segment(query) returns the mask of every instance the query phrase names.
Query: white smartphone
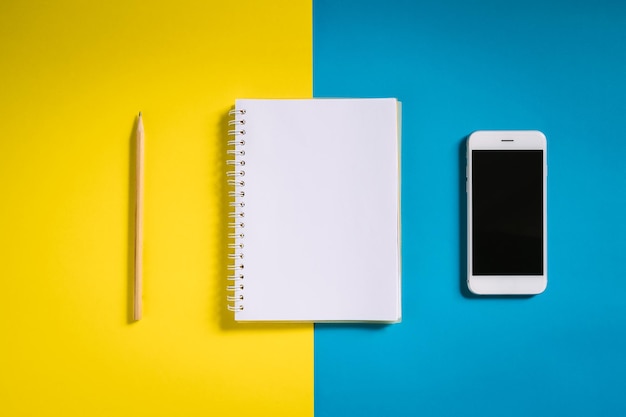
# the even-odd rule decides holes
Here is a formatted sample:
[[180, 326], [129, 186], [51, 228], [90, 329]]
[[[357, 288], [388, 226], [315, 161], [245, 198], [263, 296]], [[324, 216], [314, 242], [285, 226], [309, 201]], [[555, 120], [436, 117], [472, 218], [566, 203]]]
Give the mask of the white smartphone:
[[545, 135], [538, 131], [476, 131], [470, 135], [467, 141], [467, 243], [467, 280], [469, 291], [481, 295], [495, 295], [538, 294], [544, 291], [547, 285], [547, 147]]

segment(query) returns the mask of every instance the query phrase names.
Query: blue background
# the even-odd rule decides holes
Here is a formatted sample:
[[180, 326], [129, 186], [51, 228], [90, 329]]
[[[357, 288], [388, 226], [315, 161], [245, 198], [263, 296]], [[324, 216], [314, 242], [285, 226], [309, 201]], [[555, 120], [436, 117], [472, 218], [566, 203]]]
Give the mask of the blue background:
[[[402, 197], [403, 323], [395, 325], [315, 325], [315, 416], [447, 415], [514, 416], [562, 415], [573, 416], [626, 415], [626, 196], [626, 1], [539, 1], [513, 2], [491, 1], [314, 1], [314, 96], [319, 97], [398, 97], [403, 103]], [[474, 129], [539, 129], [548, 137], [548, 288], [543, 295], [525, 298], [478, 298], [469, 296], [464, 288], [465, 246], [464, 139]]]

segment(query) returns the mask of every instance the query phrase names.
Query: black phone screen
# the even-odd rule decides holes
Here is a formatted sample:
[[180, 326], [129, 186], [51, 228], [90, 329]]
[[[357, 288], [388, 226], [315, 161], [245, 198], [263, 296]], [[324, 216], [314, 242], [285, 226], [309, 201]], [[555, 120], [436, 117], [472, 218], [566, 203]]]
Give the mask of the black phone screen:
[[544, 213], [543, 206], [543, 150], [472, 150], [472, 157], [472, 254], [473, 275], [543, 275], [543, 217]]

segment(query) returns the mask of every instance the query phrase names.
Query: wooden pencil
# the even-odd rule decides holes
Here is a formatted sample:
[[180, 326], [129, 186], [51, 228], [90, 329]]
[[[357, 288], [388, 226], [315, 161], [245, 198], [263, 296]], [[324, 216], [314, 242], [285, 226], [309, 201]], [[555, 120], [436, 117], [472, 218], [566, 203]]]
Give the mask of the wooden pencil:
[[140, 320], [142, 317], [142, 266], [143, 244], [143, 205], [144, 183], [144, 130], [141, 111], [138, 117], [136, 133], [136, 163], [135, 218], [135, 227], [134, 280], [134, 320]]

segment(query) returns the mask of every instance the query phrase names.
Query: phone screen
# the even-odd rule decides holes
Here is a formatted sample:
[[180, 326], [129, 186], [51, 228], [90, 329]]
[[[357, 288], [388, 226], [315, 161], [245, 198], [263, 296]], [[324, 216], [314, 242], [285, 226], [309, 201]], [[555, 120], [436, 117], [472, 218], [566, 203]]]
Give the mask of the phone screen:
[[472, 262], [474, 275], [543, 275], [543, 263], [543, 236], [543, 185], [543, 150], [472, 150], [472, 157]]

